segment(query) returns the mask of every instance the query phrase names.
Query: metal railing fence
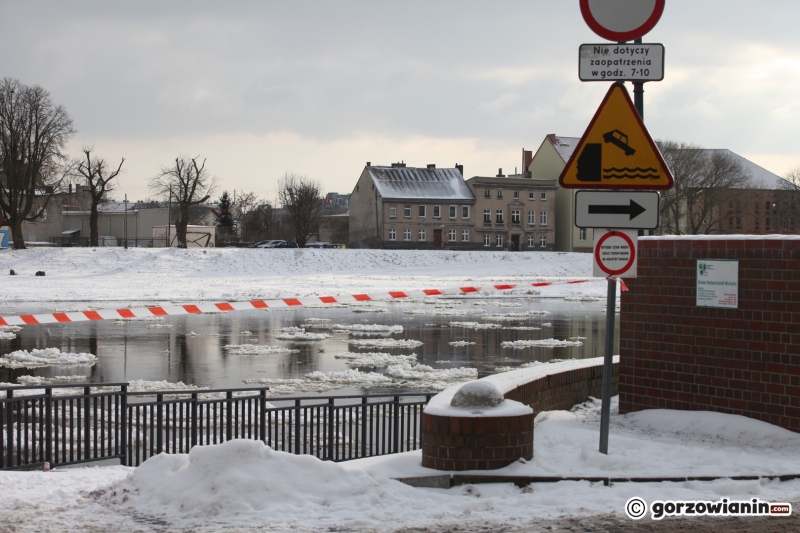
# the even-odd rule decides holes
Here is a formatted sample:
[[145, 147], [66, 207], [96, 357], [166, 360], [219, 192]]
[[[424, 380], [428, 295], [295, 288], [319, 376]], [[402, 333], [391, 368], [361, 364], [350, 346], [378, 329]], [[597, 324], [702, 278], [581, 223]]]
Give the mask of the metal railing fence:
[[274, 449], [296, 454], [310, 454], [324, 460], [341, 461], [413, 450], [419, 447], [422, 411], [433, 393], [378, 394], [374, 395], [267, 398], [267, 388], [137, 392], [128, 392], [126, 383], [48, 386], [0, 387], [0, 418], [2, 425], [0, 444], [0, 470], [38, 467], [47, 462], [52, 467], [118, 458], [122, 465], [136, 466], [158, 453], [188, 453], [193, 446], [215, 444], [238, 438], [260, 440]]

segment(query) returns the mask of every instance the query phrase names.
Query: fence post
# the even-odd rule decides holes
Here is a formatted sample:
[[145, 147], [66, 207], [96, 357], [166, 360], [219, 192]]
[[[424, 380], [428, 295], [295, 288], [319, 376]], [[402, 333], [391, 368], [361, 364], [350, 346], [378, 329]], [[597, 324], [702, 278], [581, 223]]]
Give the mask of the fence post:
[[45, 436], [45, 456], [44, 460], [52, 465], [53, 465], [52, 452], [52, 442], [53, 438], [52, 431], [52, 388], [48, 386], [45, 390], [45, 423], [46, 427]]
[[294, 444], [294, 453], [298, 455], [300, 454], [300, 445], [301, 437], [300, 439], [301, 430], [300, 411], [301, 403], [301, 399], [296, 399], [295, 402]]
[[121, 410], [119, 423], [120, 425], [120, 443], [121, 465], [128, 466], [129, 464], [127, 452], [128, 452], [129, 432], [128, 426], [127, 411], [128, 407], [127, 402], [127, 383], [120, 386], [120, 398]]
[[366, 457], [367, 441], [367, 397], [363, 395], [361, 409], [362, 413], [361, 418], [361, 444], [362, 442], [361, 451], [361, 457]]
[[162, 431], [163, 425], [163, 402], [164, 394], [157, 394], [157, 399], [156, 440], [156, 453], [158, 454], [163, 452], [163, 435]]
[[334, 398], [329, 398], [328, 405], [328, 460], [334, 461], [335, 432], [334, 427], [334, 422], [335, 402]]
[[260, 408], [259, 419], [259, 438], [262, 443], [266, 443], [266, 389], [261, 389], [259, 396], [259, 404]]
[[90, 399], [91, 389], [90, 385], [83, 388], [84, 390], [84, 449], [83, 448], [84, 455], [83, 459], [90, 459], [91, 453], [91, 415], [90, 417], [91, 407]]
[[192, 398], [191, 411], [191, 419], [190, 423], [191, 431], [191, 436], [190, 449], [197, 445], [198, 437], [198, 393], [192, 393], [191, 398]]
[[9, 468], [13, 466], [13, 447], [14, 449], [13, 440], [13, 390], [10, 389], [6, 391], [6, 445], [7, 447], [6, 452], [7, 458], [5, 467]]
[[399, 453], [399, 429], [400, 425], [399, 410], [399, 396], [395, 395], [393, 403], [393, 414], [394, 418], [393, 423], [393, 453]]
[[226, 441], [232, 440], [233, 436], [232, 417], [232, 405], [233, 391], [227, 391], [226, 396]]

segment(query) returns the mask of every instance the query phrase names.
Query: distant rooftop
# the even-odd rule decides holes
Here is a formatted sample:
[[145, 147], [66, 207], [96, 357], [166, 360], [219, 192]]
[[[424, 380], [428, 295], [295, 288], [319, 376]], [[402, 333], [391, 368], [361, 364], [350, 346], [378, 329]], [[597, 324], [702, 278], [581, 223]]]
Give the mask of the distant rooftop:
[[390, 167], [376, 166], [368, 166], [367, 169], [380, 195], [385, 199], [407, 200], [416, 199], [428, 199], [474, 201], [474, 196], [464, 180], [461, 171], [457, 168], [437, 168], [433, 165], [423, 168], [407, 167], [403, 165], [396, 164]]

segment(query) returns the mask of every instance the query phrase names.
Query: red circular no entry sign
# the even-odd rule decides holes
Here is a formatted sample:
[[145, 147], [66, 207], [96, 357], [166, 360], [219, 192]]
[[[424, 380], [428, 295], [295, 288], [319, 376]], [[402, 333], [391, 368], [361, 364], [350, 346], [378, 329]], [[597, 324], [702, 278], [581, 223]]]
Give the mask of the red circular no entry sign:
[[[619, 231], [609, 231], [600, 237], [595, 247], [594, 251], [596, 263], [601, 270], [610, 276], [616, 276], [627, 273], [635, 261], [636, 255], [634, 241], [624, 233]], [[629, 256], [627, 261], [621, 268], [615, 269], [609, 267], [604, 261], [601, 252], [602, 246], [605, 241], [613, 237], [617, 237], [623, 239], [629, 250]]]
[[598, 35], [610, 41], [628, 41], [641, 37], [650, 31], [660, 19], [665, 5], [665, 0], [580, 0], [580, 7], [582, 15], [588, 26]]

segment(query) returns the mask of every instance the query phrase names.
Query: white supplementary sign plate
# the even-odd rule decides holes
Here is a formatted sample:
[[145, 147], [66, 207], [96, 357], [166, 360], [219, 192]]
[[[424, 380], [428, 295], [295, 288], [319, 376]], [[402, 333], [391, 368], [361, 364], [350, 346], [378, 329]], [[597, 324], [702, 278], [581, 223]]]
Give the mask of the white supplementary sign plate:
[[701, 307], [731, 308], [738, 309], [738, 282], [739, 264], [738, 260], [712, 260], [698, 259], [696, 263], [696, 306]]
[[656, 191], [603, 191], [581, 190], [576, 192], [575, 201], [575, 226], [582, 228], [652, 229], [658, 228], [660, 194]]
[[637, 274], [637, 257], [638, 253], [637, 246], [638, 236], [636, 230], [607, 230], [607, 231], [594, 231], [593, 276], [598, 277], [616, 277], [635, 278]]
[[617, 44], [582, 44], [579, 48], [579, 77], [581, 81], [616, 81], [620, 80], [637, 81], [661, 81], [664, 77], [664, 46], [660, 44], [633, 44], [629, 43]]

